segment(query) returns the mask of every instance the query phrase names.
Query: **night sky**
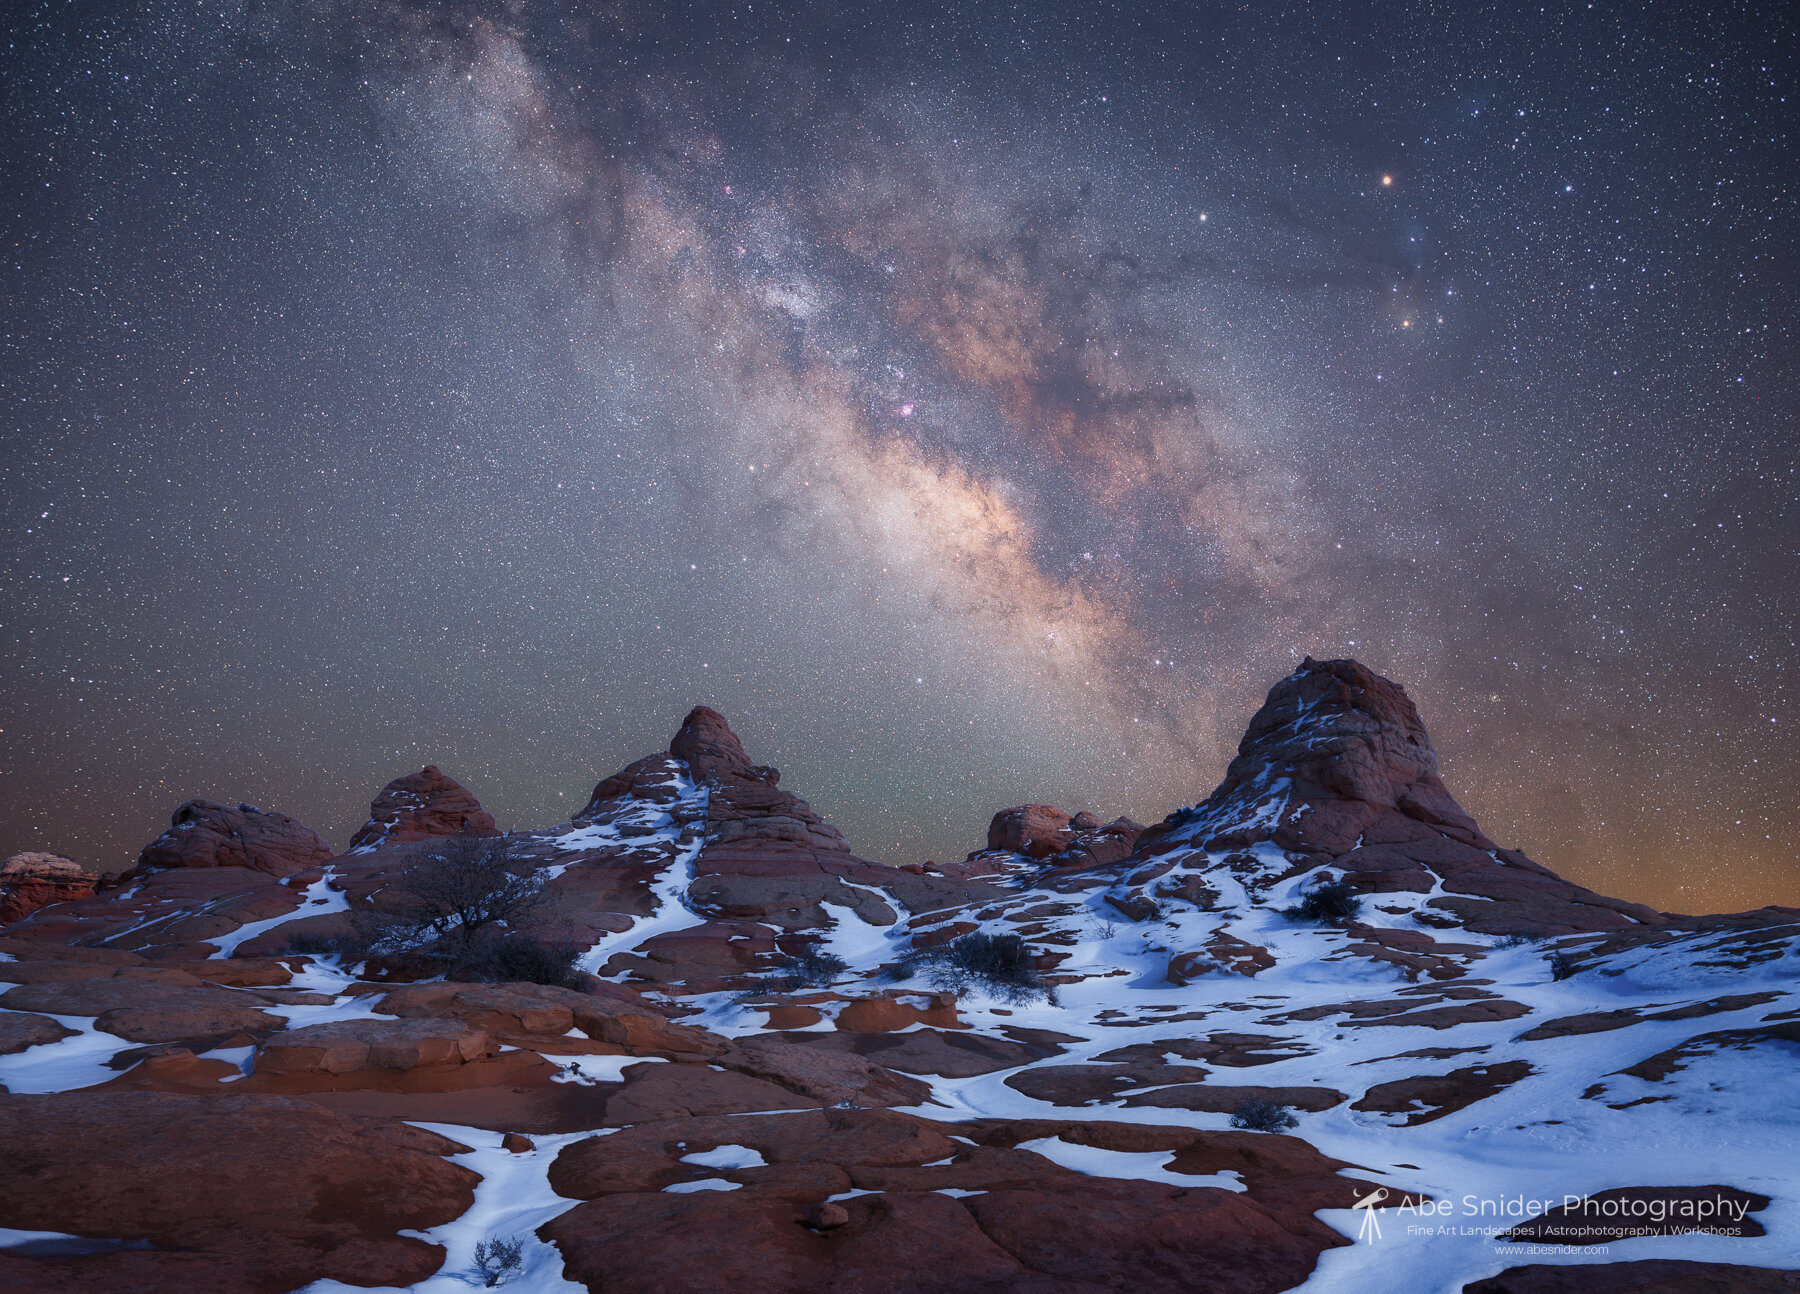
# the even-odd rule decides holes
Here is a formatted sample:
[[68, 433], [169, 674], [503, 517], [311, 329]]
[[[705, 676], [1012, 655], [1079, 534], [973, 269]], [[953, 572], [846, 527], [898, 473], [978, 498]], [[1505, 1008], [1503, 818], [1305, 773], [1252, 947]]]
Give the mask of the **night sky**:
[[1267, 687], [1305, 656], [1354, 655], [1409, 687], [1435, 737], [1450, 787], [1490, 833], [1590, 887], [1684, 912], [1800, 902], [1796, 614], [1800, 609], [1796, 20], [1788, 5], [965, 5], [184, 3], [11, 6], [0, 81], [0, 670], [0, 852], [43, 847], [116, 871], [194, 794], [287, 810], [342, 845], [382, 782], [435, 761], [512, 828], [564, 820], [600, 776], [665, 744], [689, 706], [710, 703], [866, 856], [901, 863], [978, 848], [995, 809], [1031, 800], [1151, 821], [1210, 792]]

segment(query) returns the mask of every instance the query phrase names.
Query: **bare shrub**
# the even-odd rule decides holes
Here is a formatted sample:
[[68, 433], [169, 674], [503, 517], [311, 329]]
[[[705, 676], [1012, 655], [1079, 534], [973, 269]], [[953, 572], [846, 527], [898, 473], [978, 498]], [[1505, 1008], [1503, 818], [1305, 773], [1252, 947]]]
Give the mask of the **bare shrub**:
[[1316, 887], [1304, 895], [1297, 906], [1284, 910], [1289, 919], [1317, 922], [1333, 922], [1354, 917], [1360, 912], [1361, 898], [1347, 881], [1339, 880]]
[[490, 1288], [505, 1284], [521, 1273], [523, 1262], [523, 1241], [515, 1237], [495, 1237], [477, 1243], [474, 1253], [474, 1274], [483, 1280], [484, 1286]]
[[436, 853], [405, 869], [385, 890], [382, 908], [359, 910], [356, 920], [372, 951], [398, 951], [431, 945], [431, 950], [453, 961], [472, 952], [485, 936], [505, 927], [514, 927], [544, 907], [539, 878], [515, 864], [504, 837], [452, 836], [440, 844]]
[[777, 962], [775, 970], [766, 980], [769, 987], [789, 991], [793, 991], [811, 986], [827, 984], [849, 968], [849, 963], [839, 956], [810, 944], [799, 952], [781, 957]]
[[1039, 976], [1031, 950], [1022, 937], [1016, 934], [992, 934], [976, 931], [943, 946], [917, 955], [913, 960], [940, 990], [962, 994], [976, 985], [1004, 1000], [1018, 1002], [1051, 993]]
[[1297, 1126], [1298, 1121], [1289, 1106], [1271, 1101], [1253, 1098], [1245, 1101], [1231, 1115], [1231, 1126], [1238, 1129], [1277, 1133]]

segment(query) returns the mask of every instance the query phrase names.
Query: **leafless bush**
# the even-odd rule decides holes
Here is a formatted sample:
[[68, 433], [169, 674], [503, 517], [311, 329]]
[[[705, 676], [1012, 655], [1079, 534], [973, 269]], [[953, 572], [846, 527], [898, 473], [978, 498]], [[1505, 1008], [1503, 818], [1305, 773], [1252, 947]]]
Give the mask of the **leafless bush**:
[[504, 837], [453, 836], [442, 842], [435, 853], [405, 869], [385, 890], [381, 908], [358, 911], [357, 924], [372, 951], [395, 951], [429, 946], [452, 959], [469, 954], [501, 928], [513, 928], [545, 907], [538, 877], [514, 863]]
[[1252, 1098], [1241, 1103], [1230, 1118], [1232, 1127], [1243, 1130], [1254, 1130], [1268, 1132], [1281, 1132], [1296, 1126], [1298, 1122], [1288, 1106], [1279, 1103]]
[[947, 945], [914, 954], [905, 965], [904, 975], [916, 969], [924, 970], [938, 990], [962, 994], [977, 986], [1004, 1000], [1018, 1003], [1042, 996], [1054, 1000], [1054, 991], [1041, 981], [1030, 946], [1017, 934], [992, 934], [978, 931], [964, 936]]
[[798, 953], [785, 956], [778, 960], [774, 971], [766, 980], [771, 988], [794, 991], [810, 986], [827, 984], [850, 968], [849, 963], [835, 954], [813, 945], [809, 945]]
[[484, 1281], [485, 1287], [494, 1287], [507, 1283], [521, 1272], [523, 1243], [519, 1238], [495, 1237], [489, 1240], [477, 1242], [474, 1253], [474, 1273]]
[[1551, 971], [1553, 980], [1558, 981], [1569, 979], [1578, 973], [1581, 968], [1580, 962], [1574, 954], [1566, 952], [1555, 952], [1546, 959]]

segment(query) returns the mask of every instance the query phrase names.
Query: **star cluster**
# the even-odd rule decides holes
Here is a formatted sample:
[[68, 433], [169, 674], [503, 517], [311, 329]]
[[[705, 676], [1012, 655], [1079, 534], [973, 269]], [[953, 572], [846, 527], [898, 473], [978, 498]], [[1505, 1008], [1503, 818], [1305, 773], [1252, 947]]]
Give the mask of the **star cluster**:
[[1794, 39], [1780, 8], [1587, 7], [1112, 6], [295, 3], [31, 6], [4, 50], [0, 513], [0, 849], [51, 848], [116, 871], [189, 795], [279, 806], [341, 843], [387, 778], [435, 761], [511, 826], [549, 825], [579, 806], [595, 778], [664, 744], [689, 705], [711, 703], [867, 856], [903, 863], [977, 848], [994, 809], [1032, 800], [1152, 821], [1212, 789], [1265, 688], [1303, 656], [1353, 655], [1406, 684], [1431, 725], [1451, 787], [1491, 833], [1590, 887], [1687, 912], [1794, 900], [1800, 819], [1792, 744], [1800, 502], [1796, 473]]

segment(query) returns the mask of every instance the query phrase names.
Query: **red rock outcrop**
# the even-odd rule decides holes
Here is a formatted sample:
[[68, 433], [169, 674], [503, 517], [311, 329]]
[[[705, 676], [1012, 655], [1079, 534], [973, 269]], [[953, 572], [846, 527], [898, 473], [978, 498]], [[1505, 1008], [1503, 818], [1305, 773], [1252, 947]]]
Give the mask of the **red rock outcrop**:
[[417, 772], [400, 777], [388, 783], [371, 803], [369, 820], [353, 835], [348, 848], [352, 851], [368, 851], [390, 845], [454, 835], [494, 836], [500, 834], [492, 817], [483, 809], [473, 794], [432, 764]]
[[1041, 858], [1063, 851], [1072, 841], [1075, 833], [1070, 829], [1071, 815], [1050, 805], [1029, 804], [1002, 810], [993, 817], [988, 830], [987, 849], [1021, 853], [1034, 858]]
[[56, 980], [16, 985], [0, 995], [0, 1009], [57, 1015], [95, 1017], [96, 1028], [133, 1042], [145, 1043], [215, 1039], [241, 1033], [258, 1034], [285, 1027], [285, 1019], [262, 1010], [270, 1003], [251, 994], [202, 983], [173, 970], [174, 982], [136, 975]]
[[498, 1045], [484, 1032], [452, 1019], [383, 1020], [355, 1019], [310, 1025], [278, 1033], [260, 1045], [254, 1067], [259, 1075], [310, 1074], [342, 1075], [369, 1070], [408, 1071], [425, 1068], [454, 1068], [498, 1053]]
[[180, 1289], [188, 1294], [279, 1294], [325, 1278], [356, 1284], [411, 1285], [438, 1270], [443, 1248], [397, 1233], [449, 1223], [471, 1206], [477, 1175], [440, 1157], [466, 1149], [447, 1139], [391, 1120], [350, 1120], [303, 1101], [267, 1096], [191, 1096], [144, 1092], [84, 1092], [52, 1095], [0, 1095], [0, 1144], [6, 1145], [7, 1171], [0, 1174], [0, 1214], [7, 1226], [134, 1243], [137, 1247], [66, 1258], [0, 1257], [0, 1287], [26, 1294], [112, 1294]]
[[528, 983], [479, 984], [431, 983], [406, 986], [387, 994], [375, 1009], [410, 1021], [432, 1018], [460, 1021], [491, 1033], [508, 1045], [532, 1046], [542, 1039], [561, 1039], [572, 1029], [579, 1029], [587, 1038], [640, 1055], [715, 1057], [727, 1048], [726, 1040], [705, 1030], [670, 1022], [628, 989], [606, 984], [604, 995]]
[[51, 1044], [75, 1033], [47, 1016], [0, 1009], [0, 1055], [14, 1054], [35, 1046]]
[[[692, 824], [704, 833], [687, 896], [694, 909], [712, 920], [653, 940], [601, 968], [606, 975], [628, 972], [640, 979], [697, 993], [746, 983], [750, 974], [770, 966], [767, 925], [784, 932], [830, 928], [835, 922], [825, 905], [849, 909], [872, 925], [892, 925], [899, 916], [880, 890], [916, 878], [852, 855], [843, 836], [801, 798], [780, 788], [778, 769], [753, 763], [721, 714], [699, 706], [688, 715], [670, 745], [670, 755], [706, 793], [703, 823]], [[600, 813], [647, 777], [653, 787], [665, 771], [652, 761], [642, 761], [599, 784], [586, 812]]]
[[1129, 857], [1145, 827], [1124, 817], [1103, 823], [1095, 814], [1085, 811], [1070, 815], [1052, 805], [1028, 804], [999, 811], [990, 822], [986, 851], [1018, 854], [1042, 861], [1049, 869], [1052, 883], [1059, 872], [1078, 872], [1110, 866]]
[[137, 872], [146, 873], [179, 868], [243, 868], [279, 877], [302, 871], [330, 858], [333, 852], [323, 837], [287, 815], [241, 804], [233, 808], [207, 799], [192, 799], [180, 805], [171, 817], [171, 828], [142, 848], [137, 861]]
[[36, 945], [58, 959], [72, 956], [70, 945], [108, 943], [110, 953], [146, 954], [154, 959], [205, 960], [218, 950], [212, 940], [237, 930], [244, 924], [293, 912], [302, 903], [302, 893], [269, 874], [239, 866], [199, 866], [128, 874], [124, 884], [86, 897], [46, 907], [5, 929], [9, 940]]
[[48, 905], [92, 896], [99, 878], [65, 856], [41, 852], [20, 852], [0, 863], [0, 926], [17, 921]]
[[[1276, 684], [1251, 722], [1221, 785], [1201, 805], [1174, 814], [1140, 838], [1134, 859], [1147, 859], [1184, 849], [1226, 854], [1225, 865], [1253, 888], [1324, 866], [1343, 874], [1356, 890], [1384, 895], [1428, 894], [1441, 883], [1443, 895], [1426, 901], [1422, 917], [1488, 934], [1556, 935], [1663, 924], [1665, 916], [1643, 905], [1602, 896], [1558, 877], [1518, 851], [1499, 848], [1453, 799], [1438, 774], [1438, 759], [1419, 714], [1403, 688], [1352, 660], [1316, 661], [1308, 657], [1294, 673]], [[1285, 869], [1274, 869], [1256, 848], [1273, 844], [1289, 860]]]
[[684, 768], [671, 754], [657, 754], [639, 760], [604, 779], [595, 786], [588, 802], [573, 820], [577, 823], [592, 821], [624, 799], [660, 804], [670, 803], [678, 797], [677, 782]]
[[[587, 1200], [539, 1230], [564, 1253], [567, 1274], [594, 1290], [631, 1291], [854, 1289], [872, 1294], [1031, 1290], [1069, 1294], [1100, 1289], [1268, 1294], [1303, 1282], [1321, 1250], [1347, 1242], [1310, 1214], [1320, 1208], [1347, 1206], [1361, 1183], [1334, 1174], [1345, 1166], [1290, 1138], [1169, 1128], [1039, 1122], [939, 1125], [892, 1111], [826, 1110], [644, 1124], [563, 1149], [549, 1174], [554, 1190]], [[1242, 1175], [1247, 1192], [1092, 1176], [1070, 1171], [1019, 1143], [1055, 1137], [1105, 1148], [1171, 1151], [1173, 1172], [1208, 1175], [1229, 1169]], [[748, 1146], [762, 1163], [730, 1170], [697, 1166], [682, 1157], [721, 1145]], [[667, 1186], [721, 1177], [737, 1189], [669, 1192]]]

